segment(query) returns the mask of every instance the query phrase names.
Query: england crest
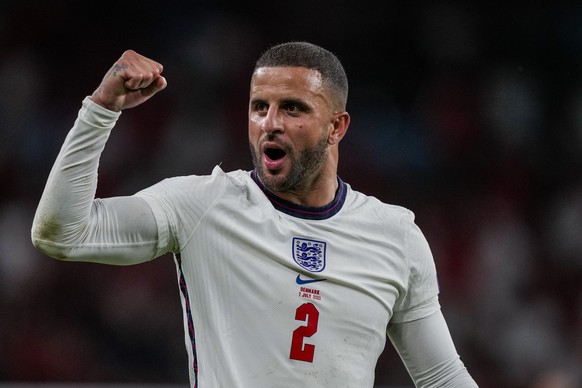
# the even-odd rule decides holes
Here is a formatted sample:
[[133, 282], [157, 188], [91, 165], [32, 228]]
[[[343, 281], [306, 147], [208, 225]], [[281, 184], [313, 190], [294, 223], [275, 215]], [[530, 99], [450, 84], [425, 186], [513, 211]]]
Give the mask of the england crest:
[[325, 268], [326, 262], [326, 244], [325, 242], [302, 238], [293, 238], [293, 257], [296, 263], [300, 265], [303, 268], [311, 272], [320, 272]]

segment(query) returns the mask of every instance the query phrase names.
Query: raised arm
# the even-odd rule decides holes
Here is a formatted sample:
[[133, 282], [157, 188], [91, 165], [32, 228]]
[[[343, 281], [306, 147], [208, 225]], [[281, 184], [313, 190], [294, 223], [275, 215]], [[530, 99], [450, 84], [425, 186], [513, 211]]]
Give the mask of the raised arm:
[[137, 197], [121, 197], [106, 199], [95, 199], [99, 159], [109, 135], [121, 113], [121, 110], [139, 105], [167, 86], [166, 80], [160, 75], [162, 68], [160, 64], [128, 49], [108, 72], [92, 96], [85, 99], [74, 125], [67, 137], [52, 168], [36, 212], [32, 227], [32, 241], [36, 248], [49, 256], [63, 260], [88, 261], [122, 265], [132, 264], [152, 259], [157, 253], [157, 229], [153, 214], [145, 201]]

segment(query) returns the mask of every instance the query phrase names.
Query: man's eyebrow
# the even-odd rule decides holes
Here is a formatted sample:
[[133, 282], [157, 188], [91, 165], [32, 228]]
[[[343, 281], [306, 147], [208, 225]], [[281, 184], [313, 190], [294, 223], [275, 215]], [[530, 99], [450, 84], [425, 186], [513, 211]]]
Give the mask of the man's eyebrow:
[[285, 98], [281, 100], [282, 105], [283, 104], [290, 104], [288, 103], [296, 104], [301, 105], [299, 104], [304, 104], [303, 100], [296, 98]]

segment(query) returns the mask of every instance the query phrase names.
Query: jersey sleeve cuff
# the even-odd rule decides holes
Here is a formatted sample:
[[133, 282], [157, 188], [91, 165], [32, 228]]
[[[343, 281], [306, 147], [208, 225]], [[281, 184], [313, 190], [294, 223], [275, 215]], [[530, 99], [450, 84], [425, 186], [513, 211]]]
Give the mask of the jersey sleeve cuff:
[[96, 127], [100, 127], [106, 129], [111, 129], [115, 124], [122, 113], [109, 110], [93, 102], [89, 95], [82, 100], [82, 107], [79, 113], [79, 119], [86, 123]]

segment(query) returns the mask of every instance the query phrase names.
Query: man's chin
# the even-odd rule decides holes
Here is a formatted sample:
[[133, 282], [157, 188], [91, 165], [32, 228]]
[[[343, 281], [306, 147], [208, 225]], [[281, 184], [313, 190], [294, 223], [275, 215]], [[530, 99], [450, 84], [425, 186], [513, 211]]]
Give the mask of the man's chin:
[[264, 170], [260, 175], [262, 183], [266, 186], [265, 187], [272, 191], [281, 191], [286, 185], [287, 180], [287, 176], [280, 170], [273, 171], [271, 170]]

